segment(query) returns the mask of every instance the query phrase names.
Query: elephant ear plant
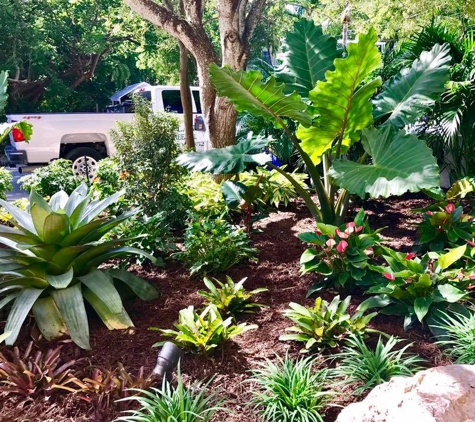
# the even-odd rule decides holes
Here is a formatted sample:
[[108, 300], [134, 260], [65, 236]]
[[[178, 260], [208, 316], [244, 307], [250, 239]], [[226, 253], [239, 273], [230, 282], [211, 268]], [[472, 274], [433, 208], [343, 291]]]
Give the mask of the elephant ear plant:
[[[257, 152], [262, 148], [262, 139], [248, 141], [243, 147], [235, 146], [207, 152], [182, 154], [179, 158], [180, 163], [190, 169], [215, 173], [238, 174], [250, 163], [275, 169], [291, 182], [315, 218], [321, 222], [338, 226], [343, 224], [351, 193], [364, 197], [367, 193], [376, 198], [428, 189], [437, 186], [439, 169], [430, 149], [406, 128], [417, 123], [425, 111], [434, 104], [443, 90], [447, 79], [450, 59], [448, 46], [437, 45], [414, 61], [411, 68], [403, 70], [384, 85], [376, 96], [382, 84], [381, 78], [372, 76], [382, 65], [381, 54], [376, 46], [377, 36], [373, 29], [359, 36], [357, 42], [349, 44], [347, 57], [341, 59], [336, 40], [325, 35], [307, 20], [295, 23], [295, 31], [287, 36], [288, 52], [284, 69], [265, 81], [259, 71], [236, 72], [228, 67], [210, 66], [211, 77], [219, 95], [227, 97], [239, 112], [248, 112], [282, 128], [303, 160], [318, 198], [318, 206], [306, 189], [299, 185], [292, 175], [272, 163], [269, 157]], [[346, 154], [356, 142], [361, 142], [364, 150], [354, 162]], [[296, 133], [292, 132], [287, 124], [288, 119], [299, 124]], [[288, 95], [289, 87], [297, 89]], [[322, 176], [319, 169], [321, 163], [323, 170]]]
[[159, 294], [149, 283], [123, 270], [98, 270], [98, 266], [109, 259], [135, 254], [142, 255], [157, 263], [156, 259], [139, 249], [124, 246], [131, 238], [116, 239], [101, 242], [101, 237], [135, 213], [135, 210], [114, 218], [98, 217], [110, 205], [117, 201], [124, 192], [119, 192], [101, 201], [91, 201], [92, 192], [88, 194], [86, 185], [82, 184], [69, 196], [63, 191], [54, 194], [48, 204], [36, 191], [31, 192], [28, 213], [0, 199], [0, 204], [12, 215], [15, 228], [0, 226], [0, 242], [7, 247], [0, 250], [0, 304], [0, 309], [10, 305], [5, 331], [10, 333], [5, 343], [10, 346], [16, 341], [21, 327], [28, 314], [32, 311], [39, 329], [46, 339], [52, 339], [68, 333], [77, 346], [90, 350], [88, 321], [84, 299], [89, 303], [109, 329], [123, 329], [134, 326], [123, 306], [116, 284], [120, 281], [143, 300], [155, 299]]

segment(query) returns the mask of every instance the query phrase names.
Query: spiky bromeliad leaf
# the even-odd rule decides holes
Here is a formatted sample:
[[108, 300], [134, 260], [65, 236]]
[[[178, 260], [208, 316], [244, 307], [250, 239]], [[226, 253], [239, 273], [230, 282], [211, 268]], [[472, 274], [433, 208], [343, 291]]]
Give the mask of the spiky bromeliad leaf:
[[403, 130], [397, 130], [391, 126], [385, 126], [381, 128], [369, 128], [364, 130], [362, 142], [365, 150], [373, 159], [373, 165], [361, 164], [347, 160], [338, 160], [334, 162], [330, 174], [336, 180], [337, 184], [351, 193], [356, 194], [363, 198], [367, 192], [374, 198], [381, 197], [387, 198], [391, 195], [400, 195], [408, 191], [416, 192], [422, 189], [428, 189], [439, 185], [439, 171], [436, 160], [425, 143], [412, 134], [408, 134]]
[[316, 114], [320, 116], [312, 127], [307, 128], [300, 126], [296, 134], [302, 142], [302, 147], [315, 164], [319, 163], [323, 154], [331, 148], [335, 140], [341, 140], [341, 154], [345, 152], [347, 148], [360, 139], [361, 131], [373, 123], [372, 106], [370, 99], [381, 84], [381, 79], [377, 78], [367, 83], [362, 85], [372, 72], [381, 66], [381, 54], [376, 46], [377, 38], [375, 30], [371, 28], [368, 33], [360, 35], [357, 43], [353, 43], [348, 46], [348, 57], [335, 59], [335, 71], [326, 71], [326, 81], [318, 81], [316, 87], [310, 92], [309, 97], [313, 103]]
[[263, 165], [272, 160], [268, 154], [258, 152], [268, 145], [269, 140], [267, 138], [259, 137], [254, 139], [242, 141], [235, 145], [223, 148], [208, 150], [210, 151], [188, 153], [180, 154], [177, 160], [179, 164], [193, 171], [201, 171], [216, 174], [238, 174], [246, 170], [247, 166], [252, 163], [259, 165]]
[[448, 72], [451, 59], [449, 53], [451, 48], [446, 44], [442, 45], [436, 44], [431, 51], [423, 52], [419, 58], [414, 61], [411, 68], [405, 69], [385, 83], [382, 91], [373, 101], [375, 106], [374, 115], [375, 121], [388, 116], [385, 124], [391, 124], [399, 128], [416, 122], [423, 112], [437, 100], [445, 89], [445, 83], [448, 78]]
[[306, 111], [307, 103], [303, 102], [298, 94], [294, 93], [287, 95], [284, 94], [284, 84], [276, 84], [276, 79], [272, 76], [265, 82], [262, 81], [263, 77], [259, 71], [241, 71], [235, 72], [229, 67], [220, 68], [215, 64], [211, 64], [210, 69], [211, 79], [217, 91], [218, 95], [226, 97], [232, 103], [237, 111], [244, 112], [248, 112], [256, 117], [262, 117], [269, 121], [278, 122], [279, 118], [286, 117], [293, 119], [306, 126], [311, 125], [312, 115]]
[[282, 67], [275, 75], [279, 82], [285, 82], [286, 86], [285, 91], [290, 92], [295, 91], [304, 98], [308, 98], [308, 92], [315, 88], [317, 81], [324, 80], [326, 71], [334, 69], [333, 61], [337, 58], [341, 57], [343, 50], [337, 48], [337, 44], [336, 39], [328, 35], [323, 34], [321, 26], [316, 26], [312, 20], [301, 19], [294, 23], [294, 31], [287, 34], [285, 43], [287, 52], [284, 59], [284, 63]]

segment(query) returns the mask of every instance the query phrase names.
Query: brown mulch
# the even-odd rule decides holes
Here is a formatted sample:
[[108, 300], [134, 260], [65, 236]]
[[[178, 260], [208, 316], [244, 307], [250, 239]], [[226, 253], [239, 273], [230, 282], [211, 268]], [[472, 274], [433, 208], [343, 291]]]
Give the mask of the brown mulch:
[[[254, 422], [258, 420], [255, 412], [248, 407], [251, 385], [244, 382], [249, 376], [249, 370], [257, 367], [267, 359], [274, 359], [276, 355], [283, 356], [287, 353], [295, 357], [299, 355], [299, 345], [279, 341], [279, 337], [290, 323], [281, 313], [292, 301], [311, 306], [313, 299], [304, 298], [308, 289], [316, 278], [314, 274], [300, 275], [299, 259], [306, 246], [297, 237], [298, 233], [314, 230], [314, 222], [304, 206], [298, 202], [286, 210], [273, 214], [255, 225], [261, 231], [252, 235], [253, 242], [259, 250], [259, 263], [241, 263], [227, 272], [236, 281], [247, 276], [246, 289], [264, 287], [269, 290], [259, 296], [259, 302], [269, 306], [257, 314], [246, 317], [247, 322], [258, 324], [259, 328], [246, 333], [230, 342], [218, 356], [210, 358], [188, 355], [183, 356], [181, 368], [185, 382], [213, 378], [212, 386], [226, 398], [230, 413], [220, 413], [215, 418], [215, 422]], [[150, 331], [148, 327], [172, 328], [180, 310], [190, 305], [200, 307], [204, 301], [196, 292], [204, 287], [199, 278], [190, 278], [188, 272], [177, 264], [171, 263], [164, 268], [134, 266], [134, 272], [154, 284], [160, 291], [160, 298], [153, 302], [135, 301], [126, 305], [136, 328], [128, 331], [108, 331], [100, 321], [91, 316], [90, 325], [92, 351], [83, 351], [70, 342], [61, 343], [63, 359], [84, 358], [81, 364], [87, 373], [94, 367], [111, 369], [120, 361], [131, 374], [136, 374], [142, 365], [149, 372], [154, 366], [158, 350], [151, 347], [156, 341], [165, 340], [158, 331]], [[0, 421], [87, 421], [108, 422], [118, 415], [117, 409], [112, 403], [100, 405], [86, 402], [77, 395], [56, 394], [47, 401], [40, 399], [27, 402], [16, 397], [3, 399], [0, 414]], [[430, 202], [422, 196], [412, 194], [384, 201], [368, 200], [365, 205], [372, 229], [386, 227], [381, 233], [387, 244], [401, 251], [411, 250], [415, 235], [415, 225], [420, 219], [417, 214], [409, 213], [411, 209], [425, 206]], [[412, 350], [428, 360], [431, 366], [443, 364], [439, 350], [430, 340], [430, 334], [420, 329], [404, 332], [400, 317], [377, 316], [371, 323], [373, 328], [416, 342]], [[23, 329], [17, 345], [24, 349], [34, 333], [32, 320]], [[39, 350], [46, 350], [58, 344], [39, 340], [34, 347]], [[333, 421], [339, 410], [335, 408], [328, 410], [326, 422]], [[348, 394], [338, 403], [344, 405], [353, 400]], [[354, 297], [354, 306], [364, 298]], [[331, 300], [332, 294], [326, 293], [324, 297]], [[357, 211], [356, 203], [352, 213]]]

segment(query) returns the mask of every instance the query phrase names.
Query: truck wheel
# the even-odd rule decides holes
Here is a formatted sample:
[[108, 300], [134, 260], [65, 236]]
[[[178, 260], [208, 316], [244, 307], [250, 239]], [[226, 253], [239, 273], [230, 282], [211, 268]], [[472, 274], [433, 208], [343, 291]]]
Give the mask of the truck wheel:
[[73, 150], [66, 154], [65, 158], [72, 161], [72, 166], [73, 172], [77, 177], [82, 178], [88, 178], [91, 183], [97, 172], [98, 161], [103, 158], [100, 152], [94, 149], [86, 147], [81, 147]]

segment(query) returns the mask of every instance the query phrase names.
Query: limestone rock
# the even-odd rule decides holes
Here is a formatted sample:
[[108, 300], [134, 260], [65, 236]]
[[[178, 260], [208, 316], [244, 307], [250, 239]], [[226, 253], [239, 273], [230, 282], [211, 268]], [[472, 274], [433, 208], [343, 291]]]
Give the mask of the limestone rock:
[[411, 378], [397, 377], [373, 389], [367, 397], [361, 402], [349, 405], [339, 415], [336, 422], [475, 422], [475, 365], [448, 365], [450, 366], [437, 367], [419, 372]]

